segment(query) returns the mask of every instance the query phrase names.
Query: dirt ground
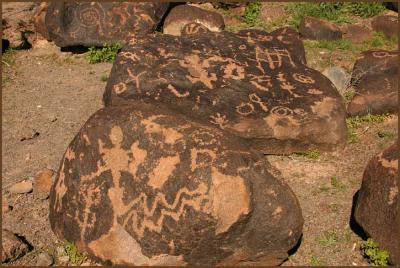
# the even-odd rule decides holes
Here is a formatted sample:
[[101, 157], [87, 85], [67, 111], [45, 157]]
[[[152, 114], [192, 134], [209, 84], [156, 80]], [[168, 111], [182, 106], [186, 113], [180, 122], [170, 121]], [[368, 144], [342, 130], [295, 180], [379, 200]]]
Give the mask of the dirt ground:
[[[14, 62], [8, 66], [3, 64], [2, 93], [2, 199], [14, 208], [10, 212], [2, 213], [2, 227], [10, 230], [24, 237], [34, 247], [31, 252], [8, 265], [34, 265], [39, 253], [45, 251], [54, 256], [56, 264], [72, 264], [58, 260], [57, 249], [64, 244], [52, 234], [48, 218], [49, 199], [43, 200], [33, 194], [13, 194], [8, 191], [9, 187], [24, 179], [33, 180], [37, 172], [47, 168], [57, 171], [64, 152], [69, 143], [90, 115], [102, 107], [102, 96], [106, 83], [102, 77], [108, 75], [112, 67], [110, 63], [89, 64], [84, 58], [84, 54], [74, 54], [62, 51], [52, 43], [40, 42], [31, 49], [15, 51], [12, 55]], [[323, 153], [316, 159], [298, 155], [282, 156], [266, 156], [276, 169], [275, 174], [290, 185], [300, 201], [304, 219], [303, 238], [297, 249], [283, 265], [287, 266], [298, 265], [369, 265], [360, 252], [361, 237], [350, 226], [350, 218], [354, 195], [360, 187], [364, 168], [371, 157], [393, 143], [398, 134], [398, 117], [393, 114], [380, 123], [364, 123], [356, 130], [358, 141], [335, 152]], [[392, 135], [379, 138], [378, 132], [389, 131]], [[315, 53], [307, 53], [308, 61], [314, 62]]]

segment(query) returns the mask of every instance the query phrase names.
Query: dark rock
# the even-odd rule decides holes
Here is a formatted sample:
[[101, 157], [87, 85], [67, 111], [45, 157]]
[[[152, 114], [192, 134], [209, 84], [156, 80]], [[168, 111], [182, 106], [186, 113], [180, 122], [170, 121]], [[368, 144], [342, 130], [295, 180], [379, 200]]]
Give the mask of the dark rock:
[[390, 38], [394, 38], [398, 37], [398, 16], [388, 15], [382, 15], [374, 18], [371, 22], [372, 27], [375, 31], [384, 33], [386, 37]]
[[353, 70], [351, 82], [355, 90], [355, 94], [352, 100], [346, 109], [351, 116], [369, 114], [367, 113], [376, 114], [398, 112], [398, 69], [399, 51], [371, 50], [362, 53], [362, 57], [356, 61]]
[[358, 44], [364, 43], [366, 41], [370, 40], [373, 36], [373, 32], [371, 29], [364, 25], [350, 24], [345, 24], [342, 28], [341, 26], [341, 30], [343, 33], [343, 39], [349, 40], [353, 43]]
[[268, 171], [269, 164], [262, 155], [251, 151], [243, 140], [215, 128], [195, 123], [168, 109], [161, 104], [156, 105], [134, 102], [129, 105], [102, 108], [88, 120], [67, 149], [50, 196], [50, 221], [52, 229], [59, 238], [74, 242], [80, 250], [86, 251], [91, 255], [113, 264], [138, 265], [189, 265], [242, 264], [278, 265], [287, 257], [287, 253], [297, 242], [301, 234], [303, 221], [298, 201], [289, 187], [282, 181], [275, 179]]
[[105, 106], [118, 105], [135, 99], [158, 103], [164, 103], [176, 111], [185, 114], [202, 123], [213, 125], [246, 139], [256, 149], [266, 153], [275, 153], [282, 154], [311, 149], [330, 150], [344, 145], [346, 139], [345, 110], [342, 98], [329, 80], [320, 73], [304, 65], [304, 48], [296, 33], [288, 27], [274, 31], [270, 34], [257, 30], [244, 30], [237, 34], [228, 32], [200, 34], [177, 37], [159, 34], [151, 35], [139, 40], [132, 40], [118, 55], [110, 75], [104, 96]]
[[12, 232], [6, 229], [2, 229], [2, 263], [13, 261], [21, 257], [26, 254], [29, 250], [29, 246]]
[[45, 21], [50, 38], [56, 45], [62, 47], [83, 45], [84, 46], [102, 46], [106, 43], [119, 43], [123, 44], [128, 36], [138, 38], [137, 34], [145, 34], [154, 31], [168, 7], [169, 3], [153, 2], [74, 2], [53, 1], [49, 4], [45, 19]]
[[368, 164], [364, 172], [362, 184], [356, 203], [354, 215], [357, 222], [369, 236], [373, 238], [378, 243], [380, 248], [390, 251], [390, 262], [395, 265], [400, 265], [400, 208], [399, 187], [400, 183], [398, 173], [398, 166], [399, 152], [397, 143], [396, 143], [371, 159]]
[[336, 40], [342, 38], [342, 33], [340, 29], [335, 25], [327, 21], [319, 19], [313, 17], [309, 17], [305, 16], [300, 22], [299, 31], [301, 36], [307, 39], [316, 40]]
[[384, 4], [386, 7], [387, 8], [394, 11], [398, 12], [398, 2], [384, 2]]
[[178, 36], [180, 35], [182, 30], [186, 24], [193, 23], [198, 23], [204, 26], [210, 31], [215, 32], [219, 32], [223, 30], [225, 25], [223, 18], [220, 14], [215, 12], [204, 10], [195, 6], [187, 5], [178, 5], [172, 9], [166, 18], [163, 25], [163, 33]]

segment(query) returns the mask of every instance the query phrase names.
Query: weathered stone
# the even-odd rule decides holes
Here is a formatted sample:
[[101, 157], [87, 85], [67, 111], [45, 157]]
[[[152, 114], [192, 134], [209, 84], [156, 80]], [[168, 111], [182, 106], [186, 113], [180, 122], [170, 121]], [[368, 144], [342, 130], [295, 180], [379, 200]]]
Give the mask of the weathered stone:
[[371, 50], [369, 51], [363, 52], [361, 58], [357, 60], [354, 66], [352, 76], [351, 83], [355, 89], [355, 94], [347, 108], [348, 113], [353, 116], [357, 115], [389, 113], [398, 111], [398, 69], [399, 51]]
[[51, 266], [54, 262], [54, 260], [52, 256], [45, 252], [39, 254], [37, 258], [36, 265], [37, 266]]
[[227, 32], [199, 34], [176, 37], [158, 34], [148, 36], [140, 40], [132, 40], [118, 55], [110, 75], [104, 96], [105, 106], [116, 105], [135, 99], [167, 104], [176, 111], [185, 114], [202, 123], [211, 124], [246, 139], [256, 149], [266, 153], [275, 153], [282, 154], [311, 149], [330, 150], [344, 145], [346, 139], [345, 110], [342, 98], [329, 80], [320, 73], [305, 66], [304, 47], [296, 32], [288, 28], [275, 30], [271, 34], [258, 30], [244, 30], [236, 34]]
[[104, 261], [110, 261], [114, 264], [153, 265], [174, 265], [189, 264], [196, 265], [235, 264], [239, 263], [274, 265], [281, 263], [287, 256], [287, 251], [295, 245], [301, 234], [303, 221], [298, 201], [289, 187], [282, 181], [275, 179], [268, 171], [269, 164], [262, 155], [249, 150], [245, 142], [237, 137], [213, 127], [195, 123], [159, 104], [155, 105], [137, 102], [131, 104], [104, 108], [95, 113], [86, 123], [68, 147], [50, 196], [50, 221], [52, 229], [59, 238], [74, 242], [78, 248]]
[[281, 19], [287, 17], [287, 15], [284, 9], [284, 5], [281, 4], [283, 3], [273, 2], [262, 2], [262, 5], [260, 13], [260, 18], [263, 22], [270, 23]]
[[201, 9], [197, 7], [189, 5], [178, 5], [171, 10], [165, 20], [163, 26], [163, 33], [177, 36], [181, 35], [181, 32], [186, 24], [195, 23], [201, 24], [205, 27], [210, 31], [215, 32], [221, 32], [224, 28], [224, 21], [222, 16], [218, 13]]
[[398, 173], [398, 169], [399, 151], [397, 141], [396, 143], [371, 159], [368, 164], [364, 172], [362, 184], [356, 202], [354, 215], [357, 222], [369, 236], [373, 238], [379, 245], [381, 249], [389, 250], [390, 255], [390, 259], [393, 264], [400, 265], [400, 208], [399, 187], [400, 183]]
[[343, 68], [335, 66], [335, 67], [324, 69], [323, 73], [335, 86], [339, 93], [343, 95], [346, 90], [349, 86], [351, 77]]
[[197, 23], [189, 23], [184, 26], [181, 32], [181, 35], [184, 35], [197, 34], [210, 32], [208, 29], [208, 28], [201, 24]]
[[382, 15], [374, 18], [371, 22], [372, 27], [375, 31], [384, 33], [386, 37], [390, 38], [394, 38], [398, 37], [398, 16], [388, 15]]
[[35, 31], [43, 36], [46, 40], [50, 40], [49, 32], [48, 31], [45, 22], [45, 15], [46, 17], [47, 10], [49, 3], [47, 2], [41, 2], [39, 6], [36, 9], [34, 16], [34, 23]]
[[212, 5], [216, 8], [230, 9], [244, 7], [246, 6], [246, 2], [242, 1], [243, 2], [230, 2], [232, 1], [227, 2], [221, 1], [223, 2], [212, 2]]
[[3, 34], [2, 38], [8, 40], [11, 48], [18, 49], [27, 49], [31, 48], [33, 42], [35, 41], [36, 37], [34, 33], [33, 18], [34, 11], [36, 4], [33, 2], [2, 2], [2, 26]]
[[301, 36], [307, 39], [316, 40], [336, 40], [342, 38], [342, 33], [340, 29], [335, 25], [327, 21], [319, 19], [312, 17], [304, 16], [300, 23], [299, 30]]
[[33, 187], [33, 193], [37, 196], [42, 199], [46, 199], [49, 195], [52, 183], [52, 178], [54, 174], [54, 171], [50, 169], [45, 169], [41, 171], [36, 175], [36, 176]]
[[127, 36], [136, 36], [139, 34], [145, 34], [153, 31], [168, 8], [169, 3], [153, 2], [78, 2], [70, 1], [66, 2], [60, 1], [53, 1], [49, 4], [45, 19], [46, 26], [51, 40], [61, 47], [82, 45], [85, 46], [101, 46], [107, 43], [124, 43]]
[[29, 249], [28, 245], [25, 243], [18, 237], [12, 232], [6, 229], [2, 229], [2, 263], [13, 261], [19, 258], [27, 253]]
[[19, 182], [11, 186], [9, 190], [10, 193], [18, 194], [22, 194], [31, 192], [33, 188], [32, 183], [33, 182], [29, 180], [26, 180]]
[[370, 40], [373, 36], [373, 32], [371, 29], [364, 25], [352, 24], [344, 24], [342, 28], [341, 26], [341, 30], [343, 33], [343, 39], [349, 40], [353, 43], [358, 44], [364, 43], [366, 41]]

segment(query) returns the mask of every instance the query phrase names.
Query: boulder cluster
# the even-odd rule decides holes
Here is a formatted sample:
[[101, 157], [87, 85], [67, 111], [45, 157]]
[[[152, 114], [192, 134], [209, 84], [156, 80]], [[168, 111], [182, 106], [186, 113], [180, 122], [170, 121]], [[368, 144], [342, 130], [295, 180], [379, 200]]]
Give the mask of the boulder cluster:
[[[114, 63], [104, 94], [104, 107], [91, 116], [68, 146], [50, 192], [50, 224], [57, 237], [74, 242], [79, 248], [105, 263], [124, 265], [280, 265], [288, 256], [288, 252], [298, 244], [302, 234], [303, 220], [300, 204], [288, 184], [272, 176], [271, 167], [263, 154], [287, 154], [309, 150], [332, 151], [344, 147], [347, 139], [346, 117], [371, 113], [379, 114], [398, 111], [398, 51], [377, 50], [364, 52], [355, 64], [351, 80], [356, 92], [347, 107], [334, 84], [324, 75], [306, 65], [305, 51], [300, 37], [331, 40], [342, 38], [342, 30], [312, 18], [305, 18], [300, 25], [300, 34], [289, 28], [282, 28], [269, 33], [259, 30], [243, 30], [236, 33], [224, 31], [224, 21], [221, 15], [190, 5], [173, 5], [162, 2], [72, 2], [55, 1], [38, 6], [35, 19], [36, 30], [60, 47], [75, 46], [101, 46], [107, 43], [124, 44]], [[392, 263], [399, 263], [399, 237], [398, 147], [394, 145], [371, 159], [366, 169], [355, 210], [355, 219], [369, 235], [377, 239], [381, 246], [390, 251]], [[383, 29], [384, 34], [393, 35], [387, 18], [376, 18], [372, 27]]]

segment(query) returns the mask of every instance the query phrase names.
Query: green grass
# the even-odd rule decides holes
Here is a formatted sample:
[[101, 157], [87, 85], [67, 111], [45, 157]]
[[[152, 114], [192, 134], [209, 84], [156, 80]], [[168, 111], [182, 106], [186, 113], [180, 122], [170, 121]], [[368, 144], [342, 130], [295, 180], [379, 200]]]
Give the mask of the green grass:
[[313, 266], [322, 266], [326, 265], [326, 263], [325, 259], [319, 257], [313, 256], [311, 256], [310, 261], [310, 265]]
[[15, 60], [14, 56], [16, 51], [10, 48], [3, 53], [2, 54], [2, 64], [8, 66], [8, 67], [14, 64], [15, 64]]
[[296, 153], [296, 155], [306, 157], [312, 159], [318, 159], [320, 156], [320, 152], [316, 149], [314, 150], [309, 150], [304, 152]]
[[87, 257], [83, 254], [79, 253], [77, 248], [75, 244], [71, 242], [66, 242], [64, 246], [64, 252], [65, 250], [64, 256], [68, 256], [70, 260], [73, 264], [79, 265], [83, 263], [83, 262], [87, 260]]
[[344, 11], [363, 18], [369, 18], [378, 15], [383, 12], [386, 8], [382, 5], [382, 3], [373, 2], [367, 3], [359, 3], [355, 2], [357, 3], [348, 3], [343, 7]]
[[326, 231], [321, 237], [317, 237], [316, 240], [319, 244], [325, 247], [327, 247], [331, 246], [335, 244], [339, 241], [338, 236], [336, 232], [337, 231]]
[[347, 129], [348, 133], [348, 137], [347, 141], [349, 144], [356, 143], [358, 140], [356, 129], [362, 126], [363, 124], [368, 123], [381, 123], [387, 118], [388, 114], [378, 115], [366, 114], [368, 115], [363, 116], [359, 116], [346, 118]]
[[346, 104], [350, 102], [353, 99], [354, 95], [354, 91], [352, 90], [349, 90], [345, 91], [343, 96], [345, 100]]
[[353, 22], [352, 16], [356, 16], [364, 18], [367, 18], [375, 16], [381, 13], [386, 8], [380, 3], [345, 3], [333, 2], [313, 3], [300, 2], [296, 3], [292, 3], [286, 6], [286, 10], [291, 16], [290, 25], [297, 29], [298, 29], [301, 21], [304, 16], [309, 16], [318, 18], [330, 21], [338, 24], [345, 23], [349, 23]]
[[254, 26], [258, 23], [260, 19], [259, 19], [261, 11], [262, 6], [260, 2], [256, 1], [252, 2], [248, 2], [245, 8], [244, 15], [243, 13], [243, 18], [246, 24], [247, 24], [250, 26]]
[[340, 191], [344, 191], [346, 188], [346, 186], [338, 180], [336, 176], [332, 176], [334, 177], [331, 177], [331, 186]]
[[91, 64], [93, 64], [103, 62], [113, 62], [115, 59], [119, 51], [122, 47], [120, 44], [105, 44], [104, 46], [100, 48], [94, 47], [89, 48], [89, 50], [86, 56], [87, 61]]
[[396, 137], [396, 134], [393, 132], [392, 131], [378, 130], [377, 135], [379, 138], [386, 139], [392, 139]]
[[104, 74], [102, 76], [101, 74], [100, 80], [103, 82], [107, 82], [107, 81], [109, 77], [108, 75]]
[[384, 266], [388, 265], [388, 262], [389, 254], [387, 251], [379, 249], [379, 245], [373, 239], [369, 238], [367, 240], [362, 242], [361, 246], [361, 250], [362, 250], [364, 256], [368, 258], [369, 262], [374, 265], [380, 266]]

